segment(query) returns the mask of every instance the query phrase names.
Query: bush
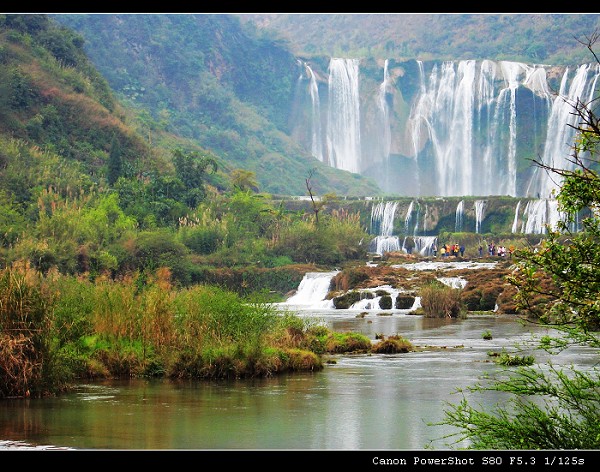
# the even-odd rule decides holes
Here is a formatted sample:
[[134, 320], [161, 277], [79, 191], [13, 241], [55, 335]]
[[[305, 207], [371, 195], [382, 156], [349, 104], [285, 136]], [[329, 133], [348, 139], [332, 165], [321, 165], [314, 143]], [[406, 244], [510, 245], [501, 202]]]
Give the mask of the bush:
[[372, 351], [374, 353], [382, 353], [386, 354], [401, 353], [406, 353], [412, 351], [414, 347], [411, 342], [397, 335], [394, 335], [382, 340], [378, 343], [373, 346]]
[[397, 309], [411, 309], [414, 305], [416, 297], [413, 295], [401, 295], [403, 294], [396, 296], [395, 307]]
[[438, 318], [442, 317], [455, 318], [459, 317], [465, 312], [460, 300], [461, 290], [449, 287], [439, 282], [432, 282], [422, 287], [420, 292], [422, 309], [425, 317]]
[[379, 305], [381, 309], [391, 309], [393, 304], [392, 299], [390, 295], [384, 295], [380, 297]]

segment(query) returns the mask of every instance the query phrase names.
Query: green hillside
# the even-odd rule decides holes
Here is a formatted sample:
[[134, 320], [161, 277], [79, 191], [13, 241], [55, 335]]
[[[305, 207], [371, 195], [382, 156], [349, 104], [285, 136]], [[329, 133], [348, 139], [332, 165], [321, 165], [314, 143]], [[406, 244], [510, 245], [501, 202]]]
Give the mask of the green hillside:
[[[29, 266], [45, 274], [56, 272], [88, 278], [106, 277], [119, 280], [138, 274], [141, 285], [160, 268], [165, 268], [175, 284], [203, 283], [228, 284], [237, 291], [250, 291], [282, 282], [283, 293], [294, 287], [306, 268], [291, 271], [282, 281], [260, 272], [253, 281], [246, 281], [245, 266], [257, 271], [297, 263], [332, 264], [364, 255], [366, 249], [361, 245], [365, 235], [357, 216], [342, 212], [330, 217], [324, 210], [316, 227], [310, 216], [324, 207], [289, 211], [261, 191], [257, 173], [237, 167], [226, 157], [199, 146], [196, 140], [171, 133], [159, 124], [152, 128], [146, 124], [155, 122], [144, 108], [121, 103], [83, 51], [84, 38], [43, 15], [0, 15], [0, 228], [0, 267]], [[289, 192], [307, 193], [307, 178], [314, 193], [338, 179], [340, 191], [357, 191], [366, 180], [333, 170], [319, 171], [272, 151], [261, 161], [272, 174], [259, 177], [276, 179]], [[244, 104], [235, 110], [251, 112], [254, 129], [275, 143], [290, 143], [288, 138]], [[216, 268], [243, 268], [238, 272], [215, 273]]]
[[238, 17], [244, 22], [251, 23], [258, 31], [267, 30], [275, 32], [291, 44], [295, 53], [300, 56], [367, 57], [392, 58], [399, 61], [414, 59], [423, 60], [455, 60], [478, 59], [503, 60], [560, 65], [578, 64], [589, 61], [589, 55], [580, 42], [600, 27], [600, 15], [593, 13], [579, 14], [499, 13], [495, 14], [434, 13], [316, 14], [243, 14]]
[[152, 136], [165, 131], [190, 140], [222, 158], [227, 168], [241, 168], [255, 173], [260, 189], [269, 193], [306, 195], [305, 178], [313, 170], [316, 193], [335, 193], [347, 195], [374, 195], [381, 192], [374, 183], [363, 177], [330, 168], [311, 156], [290, 137], [287, 121], [298, 73], [296, 61], [286, 43], [265, 33], [257, 34], [243, 27], [235, 16], [228, 15], [55, 15], [55, 19], [79, 32], [85, 39], [85, 50], [123, 102], [139, 112], [143, 136]]

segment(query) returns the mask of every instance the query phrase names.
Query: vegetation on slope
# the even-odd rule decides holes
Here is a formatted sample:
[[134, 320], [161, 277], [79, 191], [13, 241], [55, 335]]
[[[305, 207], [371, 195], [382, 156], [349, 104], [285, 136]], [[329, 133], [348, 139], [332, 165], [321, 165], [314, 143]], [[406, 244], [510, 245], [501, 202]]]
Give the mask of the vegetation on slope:
[[600, 16], [596, 14], [524, 14], [397, 13], [363, 14], [259, 14], [238, 14], [241, 20], [257, 30], [271, 30], [289, 42], [297, 55], [307, 57], [321, 55], [332, 57], [367, 57], [392, 58], [400, 61], [409, 59], [428, 60], [493, 59], [559, 65], [570, 65], [584, 63], [590, 59], [577, 40], [581, 33], [595, 31], [600, 25]]
[[220, 157], [226, 164], [223, 171], [239, 168], [254, 172], [260, 189], [274, 194], [305, 195], [304, 178], [312, 171], [323, 191], [349, 195], [375, 195], [381, 193], [375, 183], [364, 177], [329, 167], [307, 153], [289, 136], [288, 121], [299, 71], [298, 65], [287, 44], [267, 34], [257, 34], [246, 31], [235, 16], [202, 14], [194, 15], [91, 15], [54, 15], [53, 19], [76, 30], [86, 38], [84, 48], [118, 96], [128, 105], [137, 110], [140, 133], [158, 144], [164, 132], [180, 136]]

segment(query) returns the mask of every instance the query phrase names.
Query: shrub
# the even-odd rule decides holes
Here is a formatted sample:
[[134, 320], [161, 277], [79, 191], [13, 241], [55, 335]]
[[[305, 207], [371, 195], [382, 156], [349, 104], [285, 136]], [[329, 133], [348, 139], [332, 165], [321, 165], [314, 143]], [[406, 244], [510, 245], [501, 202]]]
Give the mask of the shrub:
[[381, 309], [391, 309], [393, 304], [392, 299], [390, 295], [384, 295], [380, 297], [379, 305]]
[[412, 351], [414, 348], [411, 342], [397, 335], [394, 335], [382, 340], [378, 343], [373, 346], [372, 351], [374, 353], [383, 353], [387, 354], [400, 353], [406, 353]]
[[420, 292], [422, 309], [425, 317], [437, 318], [441, 317], [456, 318], [460, 316], [465, 312], [460, 300], [461, 289], [455, 289], [447, 286], [439, 282], [432, 282], [422, 287]]
[[413, 306], [415, 302], [416, 297], [413, 295], [401, 295], [403, 294], [396, 296], [395, 307], [397, 309], [411, 309]]

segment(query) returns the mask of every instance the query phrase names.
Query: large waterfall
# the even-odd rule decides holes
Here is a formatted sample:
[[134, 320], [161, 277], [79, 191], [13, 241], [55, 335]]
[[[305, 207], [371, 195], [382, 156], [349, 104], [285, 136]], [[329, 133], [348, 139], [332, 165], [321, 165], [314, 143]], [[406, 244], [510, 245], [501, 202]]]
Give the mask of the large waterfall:
[[585, 103], [592, 101], [600, 70], [598, 66], [586, 64], [569, 69], [507, 61], [475, 60], [436, 62], [408, 61], [402, 64], [387, 59], [377, 63], [356, 59], [332, 58], [322, 79], [305, 65], [304, 80], [311, 85], [304, 88], [313, 109], [291, 126], [310, 129], [301, 136], [311, 136], [304, 144], [316, 157], [334, 167], [373, 177], [385, 192], [405, 196], [477, 196], [506, 195], [516, 197], [549, 198], [558, 183], [531, 162], [541, 156], [544, 163], [558, 167], [567, 167], [574, 135], [573, 125], [576, 120], [572, 106], [578, 99]]
[[359, 86], [359, 59], [343, 59], [333, 58], [329, 66], [329, 93], [328, 120], [326, 129], [328, 154], [330, 161], [334, 167], [356, 173], [361, 173], [360, 124]]
[[[542, 161], [546, 165], [561, 169], [574, 170], [574, 164], [568, 157], [572, 154], [575, 132], [574, 126], [578, 125], [578, 117], [573, 112], [573, 105], [579, 100], [584, 103], [590, 103], [594, 97], [599, 74], [599, 66], [583, 65], [577, 68], [574, 78], [569, 82], [568, 78], [570, 73], [569, 69], [565, 70], [560, 86], [559, 97], [553, 103], [551, 114], [548, 123], [548, 131]], [[538, 167], [535, 171], [534, 175], [527, 190], [527, 194], [541, 198], [553, 198], [555, 192], [559, 186], [561, 181], [558, 175], [551, 175]]]

